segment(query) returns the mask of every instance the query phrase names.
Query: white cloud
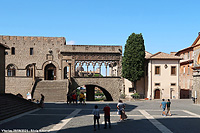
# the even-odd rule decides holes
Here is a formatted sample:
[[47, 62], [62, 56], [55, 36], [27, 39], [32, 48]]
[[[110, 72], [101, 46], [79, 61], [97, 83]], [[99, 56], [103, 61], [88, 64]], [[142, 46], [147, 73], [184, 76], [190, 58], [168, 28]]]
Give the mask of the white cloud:
[[75, 41], [71, 40], [69, 41], [67, 41], [66, 44], [69, 45], [74, 45], [75, 43]]

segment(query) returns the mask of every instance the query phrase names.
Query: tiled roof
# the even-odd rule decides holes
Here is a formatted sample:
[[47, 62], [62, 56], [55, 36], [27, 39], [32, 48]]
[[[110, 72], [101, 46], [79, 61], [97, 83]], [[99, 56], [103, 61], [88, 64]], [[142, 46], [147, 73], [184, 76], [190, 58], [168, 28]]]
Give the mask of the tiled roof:
[[178, 56], [173, 56], [175, 55], [165, 53], [163, 52], [157, 52], [157, 53], [152, 55], [148, 58], [146, 59], [172, 59], [181, 60], [182, 58]]
[[145, 58], [150, 58], [148, 57], [152, 56], [152, 54], [146, 51], [145, 52]]

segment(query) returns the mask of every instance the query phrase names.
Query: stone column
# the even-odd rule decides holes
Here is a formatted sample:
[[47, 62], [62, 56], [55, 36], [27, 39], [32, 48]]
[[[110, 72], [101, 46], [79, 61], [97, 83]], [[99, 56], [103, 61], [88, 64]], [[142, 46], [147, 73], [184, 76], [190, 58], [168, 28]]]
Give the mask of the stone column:
[[35, 67], [36, 63], [32, 63], [33, 67], [33, 78], [32, 76], [33, 80], [34, 82], [35, 80], [36, 74], [35, 70], [36, 72]]
[[69, 80], [71, 80], [71, 63], [68, 63], [69, 67]]
[[120, 67], [119, 69], [119, 61], [117, 61], [117, 67], [116, 74], [117, 72], [116, 76], [120, 76], [119, 71]]
[[96, 63], [94, 62], [92, 63], [93, 67], [93, 77], [95, 74], [95, 67]]
[[88, 67], [90, 63], [88, 62], [86, 63], [87, 67], [87, 76], [88, 74]]
[[101, 62], [97, 64], [99, 64], [99, 70], [100, 68], [99, 73], [99, 77], [101, 77], [101, 67], [102, 63]]
[[113, 63], [110, 64], [111, 68], [111, 76], [113, 76]]
[[106, 69], [106, 78], [107, 76], [107, 69], [108, 63], [106, 61], [105, 65]]
[[77, 62], [75, 60], [74, 67], [74, 75], [72, 75], [76, 77], [77, 76], [76, 73], [76, 68]]

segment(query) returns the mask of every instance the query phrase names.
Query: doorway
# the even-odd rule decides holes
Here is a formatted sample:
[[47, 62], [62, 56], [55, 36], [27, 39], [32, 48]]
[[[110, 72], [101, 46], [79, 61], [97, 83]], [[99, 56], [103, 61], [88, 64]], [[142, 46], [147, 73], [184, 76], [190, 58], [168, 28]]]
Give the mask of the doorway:
[[52, 64], [48, 64], [47, 66], [46, 64], [45, 71], [44, 75], [46, 76], [44, 76], [45, 80], [56, 80], [56, 67]]
[[160, 99], [160, 91], [161, 90], [157, 89], [155, 91], [154, 99]]
[[69, 75], [69, 67], [67, 66], [65, 67], [64, 68], [64, 79], [68, 79]]
[[189, 93], [190, 95], [190, 90], [188, 89], [181, 89], [180, 92], [180, 99], [189, 99], [190, 98]]

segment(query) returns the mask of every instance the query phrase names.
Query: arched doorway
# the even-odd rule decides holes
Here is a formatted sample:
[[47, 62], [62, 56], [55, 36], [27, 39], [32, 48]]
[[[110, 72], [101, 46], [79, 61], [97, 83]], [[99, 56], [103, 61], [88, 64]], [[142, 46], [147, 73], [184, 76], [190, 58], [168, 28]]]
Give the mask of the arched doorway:
[[69, 67], [67, 66], [65, 67], [64, 68], [64, 79], [67, 79], [69, 76]]
[[52, 63], [45, 66], [44, 76], [45, 80], [56, 80], [56, 68]]
[[160, 90], [158, 89], [156, 89], [154, 95], [154, 99], [160, 99]]

